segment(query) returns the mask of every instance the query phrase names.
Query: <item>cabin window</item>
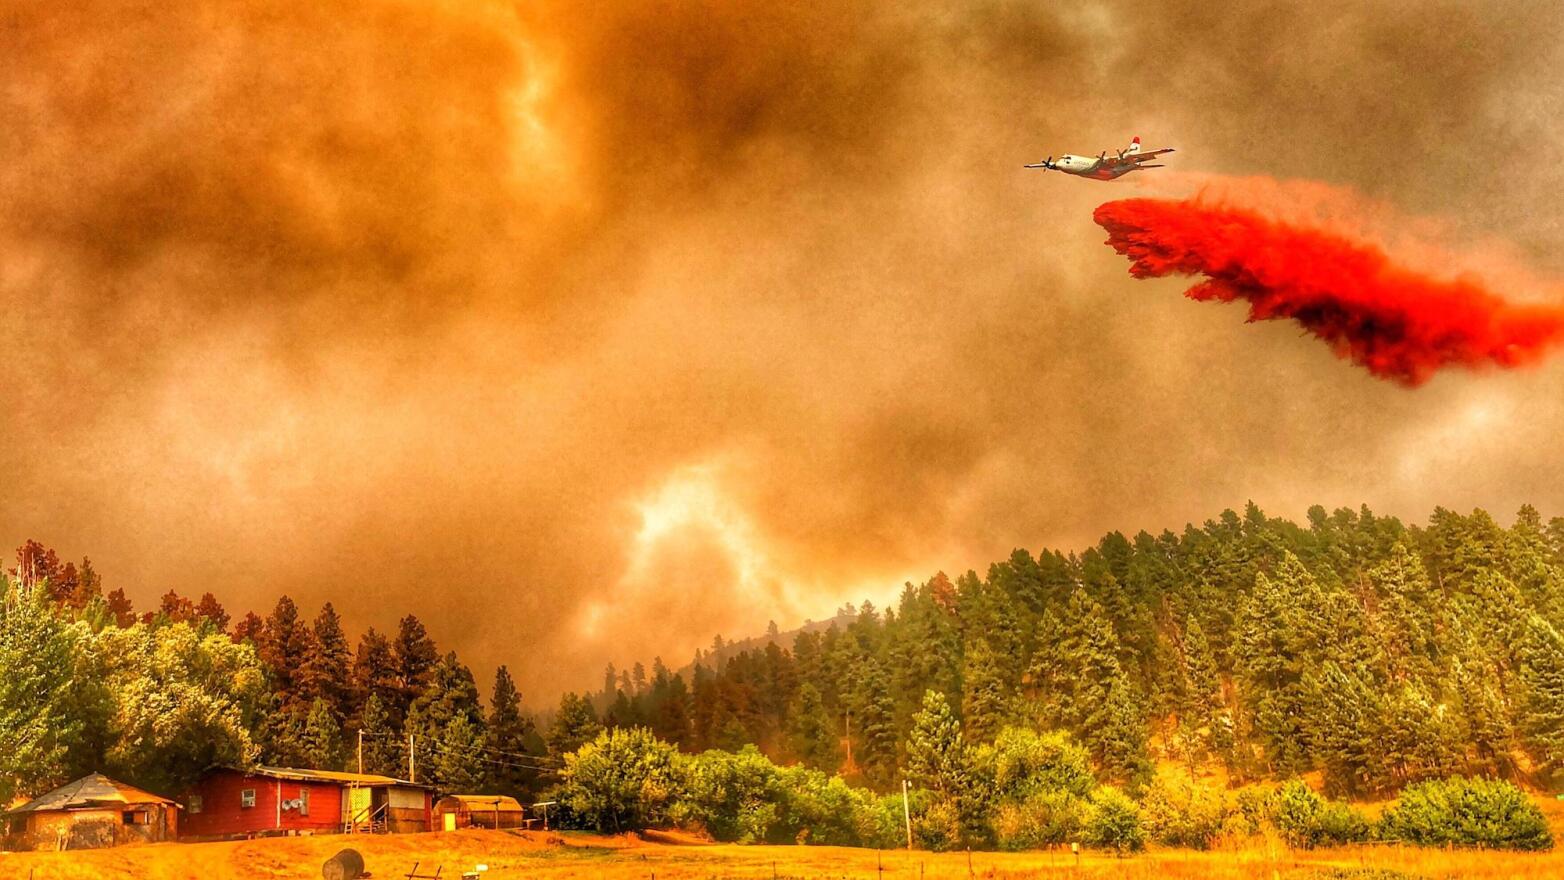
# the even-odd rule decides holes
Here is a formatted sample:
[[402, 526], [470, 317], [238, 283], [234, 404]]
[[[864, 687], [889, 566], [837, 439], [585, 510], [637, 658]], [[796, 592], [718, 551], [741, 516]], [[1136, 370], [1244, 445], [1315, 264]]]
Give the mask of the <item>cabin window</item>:
[[143, 810], [133, 810], [131, 811], [125, 811], [122, 815], [122, 823], [126, 825], [150, 825], [150, 812]]
[[193, 814], [202, 812], [203, 804], [203, 799], [201, 795], [190, 795], [188, 805], [188, 812]]
[[256, 801], [256, 789], [245, 789], [241, 791], [241, 808], [254, 808]]
[[299, 798], [299, 816], [309, 816], [309, 799], [310, 791], [306, 788], [301, 788]]

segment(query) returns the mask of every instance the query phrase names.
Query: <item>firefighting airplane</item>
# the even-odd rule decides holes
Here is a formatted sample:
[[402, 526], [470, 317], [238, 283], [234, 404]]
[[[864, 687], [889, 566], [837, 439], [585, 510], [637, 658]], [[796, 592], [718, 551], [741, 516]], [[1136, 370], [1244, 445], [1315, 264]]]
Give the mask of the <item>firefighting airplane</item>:
[[1066, 154], [1056, 160], [1051, 156], [1038, 164], [1029, 164], [1024, 167], [1059, 171], [1069, 174], [1099, 180], [1113, 180], [1131, 172], [1147, 168], [1166, 167], [1159, 164], [1144, 164], [1150, 159], [1174, 151], [1173, 147], [1142, 152], [1140, 139], [1137, 135], [1126, 149], [1118, 151], [1115, 157], [1108, 157], [1106, 150], [1096, 158]]

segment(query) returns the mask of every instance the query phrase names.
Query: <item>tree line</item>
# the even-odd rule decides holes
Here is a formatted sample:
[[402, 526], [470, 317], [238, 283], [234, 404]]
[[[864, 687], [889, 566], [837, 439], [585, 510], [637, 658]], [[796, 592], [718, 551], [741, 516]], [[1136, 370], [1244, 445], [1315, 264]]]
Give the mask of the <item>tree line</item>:
[[159, 792], [178, 793], [209, 767], [267, 765], [335, 770], [346, 769], [406, 778], [410, 772], [448, 792], [489, 791], [530, 798], [554, 765], [506, 667], [497, 668], [487, 703], [481, 699], [474, 675], [452, 651], [441, 653], [419, 618], [407, 614], [392, 635], [368, 628], [353, 645], [334, 606], [328, 602], [310, 620], [284, 595], [264, 618], [252, 612], [234, 620], [210, 591], [194, 601], [170, 590], [153, 609], [137, 615], [122, 590], [105, 591], [90, 562], [62, 563], [55, 552], [31, 540], [19, 548], [16, 568], [0, 578], [0, 736], [0, 800], [39, 793], [88, 772], [100, 771]]
[[576, 746], [602, 727], [644, 726], [687, 753], [754, 745], [770, 759], [834, 773], [879, 791], [892, 790], [911, 768], [915, 719], [930, 689], [946, 702], [970, 743], [988, 743], [1006, 726], [1066, 732], [1087, 750], [1098, 778], [1138, 790], [1160, 761], [1221, 773], [1233, 784], [1319, 772], [1328, 793], [1351, 798], [1387, 794], [1416, 782], [1460, 774], [1557, 786], [1564, 756], [1564, 518], [1546, 521], [1529, 505], [1505, 528], [1480, 509], [1466, 516], [1438, 508], [1426, 525], [1409, 525], [1367, 510], [1312, 508], [1304, 524], [1267, 516], [1253, 504], [1177, 533], [1109, 534], [1083, 553], [1017, 551], [986, 570], [907, 584], [895, 607], [881, 611], [866, 603], [839, 626], [804, 631], [735, 653], [720, 640], [696, 657], [687, 679], [659, 662], [627, 673], [608, 668], [601, 690], [562, 698], [552, 740]]
[[79, 567], [28, 541], [0, 592], [0, 795], [32, 794], [94, 769], [158, 791], [176, 791], [214, 763], [356, 768], [360, 730], [366, 771], [406, 776], [409, 733], [420, 778], [447, 790], [538, 795], [605, 732], [644, 729], [681, 755], [743, 752], [869, 793], [893, 794], [907, 778], [959, 827], [994, 827], [996, 800], [962, 800], [979, 750], [996, 747], [1010, 730], [1062, 735], [1084, 755], [1094, 782], [1142, 796], [1158, 763], [1178, 765], [1232, 787], [1317, 772], [1332, 796], [1367, 797], [1458, 774], [1556, 786], [1564, 755], [1564, 523], [1525, 507], [1507, 528], [1480, 510], [1464, 516], [1439, 508], [1424, 526], [1360, 511], [1311, 509], [1304, 524], [1271, 517], [1252, 505], [1177, 533], [1109, 534], [1081, 553], [1016, 551], [987, 570], [907, 584], [894, 609], [864, 605], [826, 627], [769, 636], [739, 651], [719, 640], [682, 670], [663, 664], [606, 672], [601, 689], [565, 695], [542, 727], [524, 711], [509, 672], [501, 666], [487, 700], [455, 652], [441, 652], [416, 616], [405, 616], [393, 634], [367, 629], [354, 644], [331, 603], [308, 618], [285, 596], [266, 614], [232, 618], [210, 592], [193, 600], [171, 592], [138, 616], [121, 590], [107, 591], [87, 559]]

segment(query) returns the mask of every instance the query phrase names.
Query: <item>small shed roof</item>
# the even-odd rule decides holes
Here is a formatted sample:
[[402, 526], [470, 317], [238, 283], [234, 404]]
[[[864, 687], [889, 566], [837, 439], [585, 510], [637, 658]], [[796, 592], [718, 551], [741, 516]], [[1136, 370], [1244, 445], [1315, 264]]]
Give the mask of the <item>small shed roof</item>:
[[286, 780], [331, 782], [369, 787], [390, 786], [412, 786], [422, 788], [429, 787], [422, 784], [381, 775], [307, 769], [258, 766], [250, 769], [238, 768], [226, 768], [256, 776]]
[[523, 808], [513, 797], [497, 795], [449, 795], [440, 799], [436, 806], [437, 810], [450, 810], [454, 809], [471, 811], [476, 810], [486, 812], [523, 812]]
[[145, 804], [158, 804], [178, 806], [174, 801], [116, 781], [99, 773], [95, 773], [62, 786], [7, 812], [7, 814], [19, 814], [54, 811], [101, 808], [105, 806], [119, 806]]

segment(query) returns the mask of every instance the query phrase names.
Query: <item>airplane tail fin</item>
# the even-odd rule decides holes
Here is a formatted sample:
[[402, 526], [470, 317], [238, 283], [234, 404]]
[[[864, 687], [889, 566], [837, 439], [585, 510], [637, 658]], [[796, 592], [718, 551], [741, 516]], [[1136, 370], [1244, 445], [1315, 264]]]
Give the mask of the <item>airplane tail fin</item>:
[[1126, 154], [1133, 154], [1141, 152], [1141, 142], [1139, 137], [1135, 136], [1126, 150]]

